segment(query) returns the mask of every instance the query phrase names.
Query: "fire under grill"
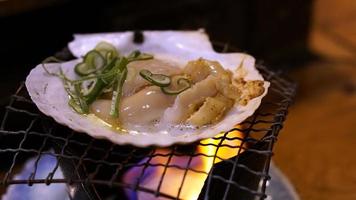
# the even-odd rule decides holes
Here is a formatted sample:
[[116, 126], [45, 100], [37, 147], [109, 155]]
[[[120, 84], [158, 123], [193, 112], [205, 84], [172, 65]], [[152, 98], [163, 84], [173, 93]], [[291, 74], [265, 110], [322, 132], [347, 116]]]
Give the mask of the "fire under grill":
[[[259, 109], [249, 118], [229, 131], [195, 143], [186, 145], [174, 145], [168, 148], [159, 148], [155, 147], [141, 148], [128, 145], [116, 145], [108, 141], [95, 139], [81, 133], [77, 133], [57, 123], [52, 119], [41, 114], [29, 97], [23, 83], [11, 98], [9, 103], [2, 111], [2, 118], [0, 132], [0, 194], [13, 185], [18, 184], [31, 186], [41, 184], [51, 185], [65, 183], [69, 199], [242, 199], [264, 199], [267, 182], [270, 178], [268, 172], [274, 144], [287, 114], [287, 110], [295, 94], [296, 87], [294, 83], [282, 78], [280, 74], [270, 70], [262, 65], [257, 65], [258, 69], [271, 84], [268, 94], [263, 100]], [[215, 50], [222, 52], [234, 51], [225, 43], [215, 43]], [[68, 60], [72, 57], [67, 48], [56, 54], [57, 58]], [[27, 176], [19, 176], [15, 175], [25, 168], [29, 172]], [[46, 168], [46, 174], [40, 174], [39, 168]], [[53, 165], [44, 165], [48, 160], [52, 161]]]

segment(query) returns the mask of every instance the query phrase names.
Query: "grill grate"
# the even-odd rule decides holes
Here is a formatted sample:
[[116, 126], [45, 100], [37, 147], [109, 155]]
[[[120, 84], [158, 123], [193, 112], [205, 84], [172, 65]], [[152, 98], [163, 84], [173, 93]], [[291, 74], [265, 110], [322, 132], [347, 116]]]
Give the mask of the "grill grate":
[[[114, 195], [117, 199], [121, 199], [129, 192], [141, 192], [169, 199], [181, 199], [185, 184], [188, 184], [186, 179], [189, 174], [193, 173], [208, 176], [200, 193], [199, 199], [262, 199], [266, 197], [265, 193], [266, 183], [269, 178], [268, 171], [273, 147], [295, 93], [295, 84], [283, 78], [278, 74], [261, 65], [257, 65], [258, 69], [271, 84], [268, 95], [264, 99], [259, 109], [239, 126], [227, 132], [210, 139], [187, 145], [173, 145], [172, 147], [163, 149], [154, 147], [140, 148], [128, 145], [122, 146], [113, 144], [107, 141], [94, 139], [85, 134], [77, 133], [56, 123], [51, 119], [41, 114], [29, 98], [23, 83], [11, 98], [9, 104], [4, 109], [0, 132], [0, 157], [4, 173], [0, 173], [0, 187], [5, 187], [11, 184], [43, 184], [66, 183], [72, 187], [76, 187], [78, 191], [94, 199], [103, 199]], [[173, 169], [180, 172], [182, 178], [174, 195], [165, 191], [166, 178]], [[54, 157], [57, 161], [45, 178], [36, 176], [40, 160], [46, 155]], [[27, 178], [15, 180], [14, 176], [26, 159], [35, 157], [31, 175]], [[153, 188], [143, 184], [148, 172], [153, 170], [159, 170], [157, 183]], [[211, 162], [220, 161], [213, 165], [210, 171], [204, 170], [196, 165], [197, 160], [201, 160], [209, 158]], [[134, 168], [137, 174], [138, 179], [130, 182], [124, 181], [127, 174], [131, 173]], [[66, 49], [55, 55], [62, 59], [71, 59], [71, 55]], [[227, 45], [215, 44], [216, 49], [222, 53], [232, 49]], [[229, 158], [221, 156], [219, 151], [229, 150], [233, 152], [233, 156]], [[58, 178], [53, 175], [60, 169], [63, 173], [63, 178]], [[214, 152], [207, 153], [198, 149], [209, 148]], [[184, 160], [178, 164], [176, 160]], [[237, 130], [240, 134], [236, 135]]]

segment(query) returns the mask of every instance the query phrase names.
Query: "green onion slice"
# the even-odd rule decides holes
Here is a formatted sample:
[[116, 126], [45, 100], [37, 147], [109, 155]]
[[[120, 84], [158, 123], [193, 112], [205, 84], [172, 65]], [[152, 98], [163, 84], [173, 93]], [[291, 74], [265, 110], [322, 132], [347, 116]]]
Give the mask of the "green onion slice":
[[77, 102], [75, 102], [81, 109], [81, 113], [85, 114], [89, 112], [89, 107], [85, 100], [84, 99], [81, 93], [81, 88], [80, 84], [75, 84], [74, 87], [74, 93], [76, 98], [73, 99]]
[[110, 115], [117, 118], [119, 115], [119, 106], [122, 94], [122, 88], [127, 76], [127, 69], [128, 59], [124, 57], [122, 57], [116, 61], [115, 65], [112, 70], [113, 70], [118, 73], [117, 79], [115, 81], [113, 85], [113, 91], [111, 107], [110, 111]]
[[42, 61], [41, 65], [45, 72], [50, 75], [55, 76], [59, 76], [59, 74], [55, 73], [49, 71], [45, 65], [45, 64], [52, 63], [60, 63], [64, 62], [64, 61], [57, 58], [53, 56], [49, 56], [51, 57], [48, 57]]
[[83, 62], [77, 64], [74, 69], [77, 75], [78, 74], [80, 76], [85, 76], [93, 73], [96, 72], [102, 68], [106, 65], [106, 60], [98, 51], [94, 50], [92, 50], [85, 55]]
[[128, 57], [128, 59], [131, 63], [131, 61], [146, 60], [154, 58], [153, 57], [153, 55], [140, 52], [139, 50], [137, 50], [133, 51]]
[[127, 75], [127, 68], [125, 67], [122, 72], [118, 75], [117, 80], [114, 84], [114, 87], [112, 99], [110, 113], [111, 116], [116, 118], [119, 117], [119, 112], [120, 102], [122, 95], [123, 85], [126, 79]]
[[112, 44], [105, 42], [101, 42], [96, 45], [95, 50], [101, 53], [102, 56], [109, 60], [113, 59], [114, 58], [119, 56], [119, 54], [117, 50]]
[[90, 93], [92, 93], [90, 92], [94, 89], [96, 82], [99, 80], [97, 79], [94, 79], [90, 80], [84, 81], [81, 83], [82, 93], [84, 96]]
[[177, 81], [177, 86], [178, 84], [179, 88], [174, 90], [175, 89], [171, 89], [167, 87], [161, 87], [162, 92], [168, 95], [177, 95], [186, 90], [190, 88], [191, 86], [191, 84], [189, 80], [185, 78], [179, 78]]
[[161, 87], [166, 87], [170, 85], [171, 81], [170, 77], [162, 74], [154, 74], [149, 71], [149, 70], [144, 69], [139, 72], [139, 73], [141, 76], [142, 77], [154, 85]]
[[102, 71], [103, 74], [107, 75], [100, 78], [99, 77], [95, 84], [90, 93], [86, 94], [85, 97], [87, 104], [89, 104], [89, 105], [95, 101], [102, 93], [104, 88], [106, 88], [107, 85], [112, 83], [112, 82], [115, 78], [117, 73], [114, 68], [115, 68], [116, 63], [116, 59], [112, 60], [109, 65], [105, 66], [103, 70]]

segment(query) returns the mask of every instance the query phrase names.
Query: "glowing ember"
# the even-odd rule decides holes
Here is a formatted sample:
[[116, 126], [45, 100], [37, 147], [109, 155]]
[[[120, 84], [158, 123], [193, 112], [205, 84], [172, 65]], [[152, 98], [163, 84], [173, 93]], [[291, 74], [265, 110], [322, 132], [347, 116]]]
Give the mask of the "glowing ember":
[[[159, 192], [175, 197], [179, 195], [179, 199], [189, 200], [193, 200], [197, 199], [204, 185], [204, 183], [213, 164], [235, 156], [244, 151], [240, 146], [242, 142], [239, 138], [243, 138], [243, 134], [237, 131], [233, 131], [228, 134], [223, 142], [219, 139], [212, 139], [212, 138], [203, 140], [197, 148], [196, 153], [204, 154], [203, 155], [191, 157], [184, 155], [175, 155], [170, 158], [168, 155], [170, 154], [171, 150], [163, 149], [156, 150], [155, 154], [163, 154], [164, 156], [157, 155], [150, 160], [149, 164], [155, 166], [149, 166], [143, 171], [144, 167], [134, 167], [125, 174], [123, 180], [126, 183], [135, 185], [139, 181], [139, 186], [156, 191], [157, 191], [159, 187]], [[157, 197], [153, 194], [139, 191], [127, 190], [126, 192], [130, 199], [135, 200], [144, 200], [167, 199], [163, 197]], [[148, 158], [145, 158], [141, 163], [148, 163]], [[219, 134], [215, 138], [223, 137], [223, 134]], [[170, 167], [167, 168], [163, 165], [169, 165]], [[216, 146], [220, 144], [218, 151]], [[189, 167], [189, 171], [185, 169]], [[141, 177], [140, 181], [137, 179]], [[215, 161], [214, 158], [216, 153]]]

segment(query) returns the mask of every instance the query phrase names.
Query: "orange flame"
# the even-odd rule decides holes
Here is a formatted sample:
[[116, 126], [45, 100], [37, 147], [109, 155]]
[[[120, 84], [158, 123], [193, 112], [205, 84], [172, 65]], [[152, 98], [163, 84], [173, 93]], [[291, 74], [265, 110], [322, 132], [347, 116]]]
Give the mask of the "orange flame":
[[[201, 141], [201, 144], [205, 144], [208, 146], [199, 145], [197, 151], [200, 153], [207, 155], [207, 156], [202, 157], [202, 163], [201, 168], [202, 166], [204, 172], [209, 173], [210, 169], [212, 168], [213, 164], [217, 163], [235, 156], [243, 152], [243, 148], [240, 148], [242, 141], [238, 139], [232, 139], [235, 138], [243, 138], [243, 134], [237, 131], [233, 131], [228, 133], [227, 138], [221, 142], [221, 139], [215, 139], [211, 138]], [[197, 199], [204, 185], [204, 183], [207, 177], [207, 174], [203, 174], [199, 173], [198, 177], [194, 177], [197, 183], [193, 184], [193, 183], [187, 181], [184, 187], [187, 188], [182, 194], [182, 199], [193, 200]], [[224, 133], [222, 133], [214, 137], [216, 138], [223, 137]], [[220, 146], [218, 149], [216, 145]], [[239, 147], [237, 148], [231, 148], [233, 147]]]
[[[236, 138], [243, 138], [243, 133], [237, 131], [233, 131], [228, 133], [225, 140], [209, 138], [201, 141], [201, 145], [197, 146], [197, 153], [203, 154], [195, 157], [183, 156], [172, 156], [169, 160], [168, 156], [156, 156], [150, 160], [150, 164], [166, 164], [178, 166], [180, 168], [172, 167], [166, 168], [162, 166], [156, 167], [151, 167], [150, 172], [146, 178], [140, 182], [140, 186], [154, 190], [157, 190], [158, 186], [160, 185], [159, 192], [167, 194], [176, 197], [179, 195], [179, 199], [189, 200], [193, 200], [197, 199], [204, 185], [204, 183], [213, 164], [237, 155], [244, 150], [240, 147], [242, 143], [240, 139]], [[166, 199], [162, 197], [156, 197], [152, 194], [149, 194], [145, 192], [137, 192], [137, 199], [153, 200], [154, 199]], [[137, 175], [137, 169], [136, 171], [136, 176], [133, 169], [123, 176], [125, 182], [130, 183]], [[170, 151], [166, 149], [160, 149], [156, 151], [156, 153], [165, 154], [169, 154]], [[223, 133], [214, 137], [217, 138], [221, 137], [225, 134]], [[192, 170], [184, 170], [189, 167]], [[163, 173], [164, 175], [163, 180], [162, 178]], [[216, 147], [220, 144], [219, 148]], [[161, 185], [159, 182], [162, 181]]]

